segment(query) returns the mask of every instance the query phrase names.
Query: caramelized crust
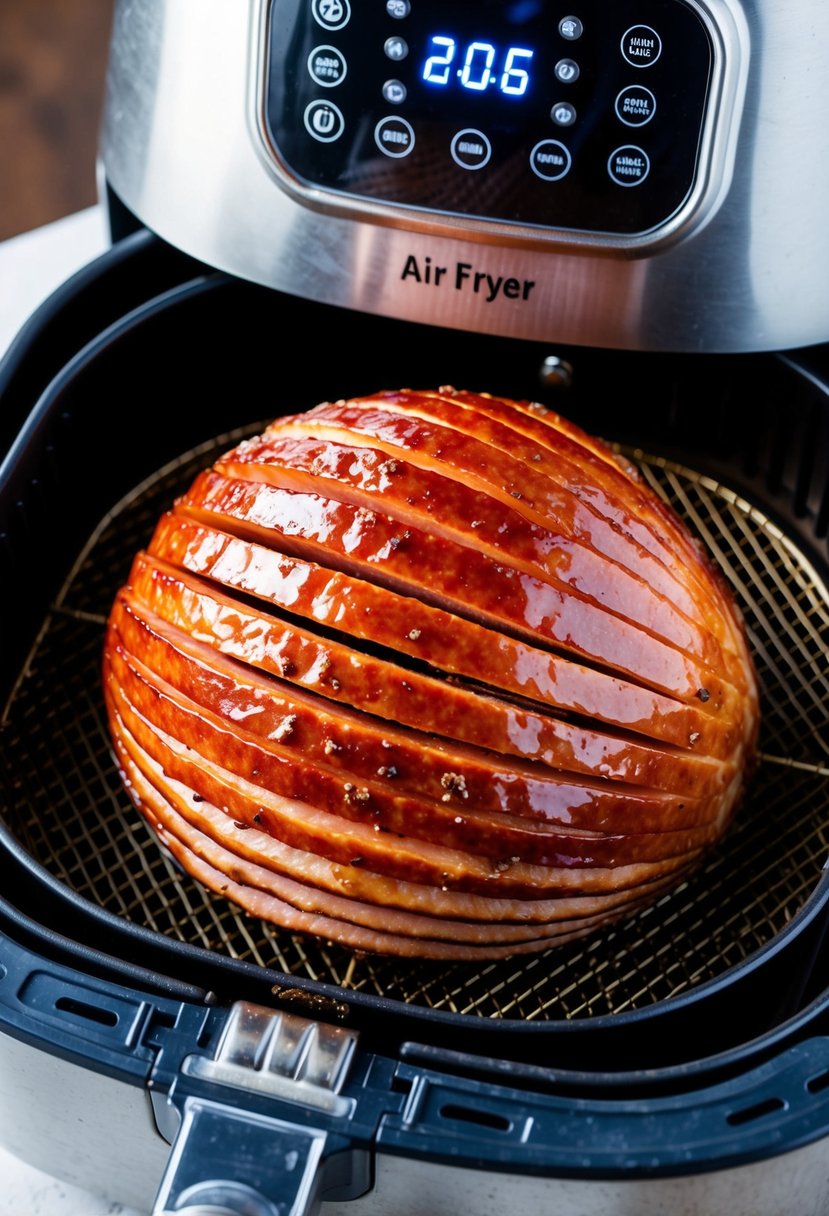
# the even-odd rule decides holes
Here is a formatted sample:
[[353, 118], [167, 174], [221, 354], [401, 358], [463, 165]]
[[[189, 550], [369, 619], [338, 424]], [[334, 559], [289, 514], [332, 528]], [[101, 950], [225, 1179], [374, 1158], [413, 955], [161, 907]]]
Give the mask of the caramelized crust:
[[585, 935], [650, 903], [689, 874], [729, 827], [751, 770], [759, 720], [756, 678], [739, 613], [720, 573], [678, 517], [603, 443], [533, 404], [443, 389], [385, 392], [284, 417], [215, 461], [162, 517], [112, 606], [103, 656], [103, 685], [115, 755], [130, 799], [189, 874], [253, 915], [360, 950], [441, 959], [493, 958], [535, 951]]

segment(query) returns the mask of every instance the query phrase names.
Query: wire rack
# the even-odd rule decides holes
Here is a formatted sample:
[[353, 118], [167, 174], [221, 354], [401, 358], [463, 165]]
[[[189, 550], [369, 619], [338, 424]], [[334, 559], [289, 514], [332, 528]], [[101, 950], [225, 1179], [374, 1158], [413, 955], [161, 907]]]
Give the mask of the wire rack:
[[29, 853], [60, 881], [107, 912], [171, 938], [283, 973], [430, 1008], [487, 1019], [562, 1020], [620, 1013], [653, 1005], [719, 976], [770, 944], [809, 901], [826, 862], [829, 801], [829, 592], [806, 555], [762, 512], [711, 478], [639, 451], [627, 451], [651, 486], [676, 508], [722, 568], [742, 608], [761, 683], [762, 721], [759, 764], [747, 798], [726, 836], [696, 873], [647, 909], [581, 940], [526, 959], [472, 964], [427, 963], [360, 955], [253, 919], [187, 877], [164, 851], [129, 802], [112, 759], [99, 681], [103, 634], [110, 603], [127, 574], [134, 552], [147, 541], [160, 513], [216, 455], [243, 436], [235, 431], [193, 451], [130, 492], [96, 529], [48, 615], [7, 707], [0, 742], [7, 788], [5, 823]]

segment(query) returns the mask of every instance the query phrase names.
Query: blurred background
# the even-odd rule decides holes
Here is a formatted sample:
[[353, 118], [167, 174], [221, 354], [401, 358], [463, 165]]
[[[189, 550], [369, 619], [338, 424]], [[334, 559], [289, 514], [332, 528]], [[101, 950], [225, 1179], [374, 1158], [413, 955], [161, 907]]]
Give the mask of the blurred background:
[[113, 0], [0, 0], [0, 241], [79, 211], [97, 202], [95, 159], [103, 98]]

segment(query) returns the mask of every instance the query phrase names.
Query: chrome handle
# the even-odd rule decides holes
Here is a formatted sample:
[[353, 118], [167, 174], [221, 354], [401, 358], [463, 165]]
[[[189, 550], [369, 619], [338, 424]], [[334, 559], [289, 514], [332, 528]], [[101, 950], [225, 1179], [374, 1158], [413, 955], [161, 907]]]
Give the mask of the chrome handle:
[[199, 1205], [180, 1208], [174, 1212], [169, 1210], [158, 1214], [158, 1216], [239, 1216], [239, 1209], [232, 1209], [224, 1207], [218, 1207], [214, 1205]]
[[[212, 1059], [194, 1052], [183, 1060], [172, 1103], [181, 1116], [152, 1216], [315, 1216], [328, 1157], [339, 1160], [336, 1169], [327, 1171], [326, 1185], [340, 1190], [342, 1199], [363, 1193], [369, 1186], [367, 1160], [353, 1153], [348, 1128], [357, 1100], [342, 1093], [356, 1049], [356, 1032], [246, 1002], [234, 1003]], [[268, 1110], [297, 1111], [299, 1122], [261, 1112]], [[227, 1103], [198, 1095], [217, 1092], [229, 1094]], [[313, 1125], [318, 1119], [323, 1126], [339, 1128], [335, 1134]]]
[[318, 1210], [318, 1182], [327, 1133], [204, 1099], [189, 1097], [185, 1101], [182, 1121], [157, 1196], [152, 1216], [312, 1216]]

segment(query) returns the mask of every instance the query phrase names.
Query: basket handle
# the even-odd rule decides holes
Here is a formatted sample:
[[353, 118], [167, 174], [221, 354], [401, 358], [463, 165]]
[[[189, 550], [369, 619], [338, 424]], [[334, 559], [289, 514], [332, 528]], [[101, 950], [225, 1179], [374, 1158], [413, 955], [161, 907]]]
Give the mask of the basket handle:
[[324, 1131], [292, 1124], [271, 1117], [202, 1098], [188, 1097], [184, 1105], [183, 1118], [156, 1199], [153, 1216], [311, 1216], [317, 1210], [320, 1173], [327, 1137]]

